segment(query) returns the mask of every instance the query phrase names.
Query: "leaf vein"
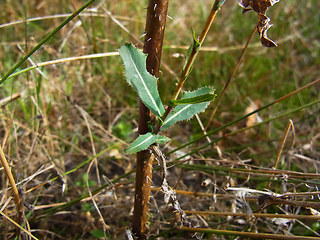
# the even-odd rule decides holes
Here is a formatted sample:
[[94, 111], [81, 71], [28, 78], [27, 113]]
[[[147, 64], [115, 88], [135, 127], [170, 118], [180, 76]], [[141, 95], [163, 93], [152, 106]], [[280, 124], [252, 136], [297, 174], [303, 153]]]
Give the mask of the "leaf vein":
[[140, 143], [130, 149], [131, 150], [137, 148], [146, 142], [150, 141], [148, 140], [150, 139], [154, 136], [152, 135], [150, 135], [150, 136]]
[[186, 110], [192, 106], [192, 104], [190, 104], [186, 106], [185, 107], [178, 111], [169, 118], [167, 118], [167, 119], [164, 124], [164, 126], [167, 122], [171, 122], [169, 121], [174, 118], [182, 112]]
[[153, 97], [152, 96], [152, 95], [146, 85], [143, 79], [143, 78], [139, 72], [133, 59], [132, 58], [131, 54], [128, 56], [130, 56], [130, 60], [131, 60], [136, 71], [138, 75], [141, 82], [142, 82], [143, 86], [145, 89], [149, 98], [151, 99], [151, 101], [154, 105], [159, 116], [161, 116], [161, 114], [160, 110], [157, 105]]

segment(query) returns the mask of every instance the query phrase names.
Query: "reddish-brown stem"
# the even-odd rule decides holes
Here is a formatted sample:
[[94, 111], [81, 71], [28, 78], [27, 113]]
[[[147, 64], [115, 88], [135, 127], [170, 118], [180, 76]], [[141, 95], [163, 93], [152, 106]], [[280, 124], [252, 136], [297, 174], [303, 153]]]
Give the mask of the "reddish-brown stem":
[[[154, 158], [152, 154], [148, 149], [137, 153], [136, 179], [135, 190], [135, 197], [133, 221], [132, 225], [134, 234], [137, 239], [147, 239], [147, 227], [149, 207], [150, 191], [152, 175], [152, 163]], [[144, 47], [143, 51], [148, 55], [146, 64], [148, 72], [156, 77], [159, 77], [159, 72], [165, 24], [167, 16], [168, 0], [149, 0], [147, 12], [146, 25], [145, 34], [146, 32]], [[148, 123], [150, 120], [150, 111], [140, 100], [139, 111], [139, 115], [138, 130], [139, 134], [144, 134], [150, 131], [148, 127]]]
[[[176, 100], [178, 97], [184, 84], [184, 83], [188, 76], [191, 70], [194, 61], [196, 57], [199, 50], [194, 45], [194, 49], [192, 49], [192, 53], [191, 53], [187, 63], [186, 64], [180, 77], [173, 95], [172, 99]], [[219, 0], [215, 0], [215, 2], [213, 3], [211, 11], [209, 16], [208, 17], [204, 27], [200, 36], [199, 37], [199, 42], [200, 46], [202, 45], [204, 41], [216, 15], [219, 10], [219, 5], [220, 1]], [[163, 122], [172, 110], [173, 108], [172, 106], [168, 106], [162, 118]], [[159, 125], [155, 128], [155, 133], [157, 133], [161, 130], [161, 126]]]

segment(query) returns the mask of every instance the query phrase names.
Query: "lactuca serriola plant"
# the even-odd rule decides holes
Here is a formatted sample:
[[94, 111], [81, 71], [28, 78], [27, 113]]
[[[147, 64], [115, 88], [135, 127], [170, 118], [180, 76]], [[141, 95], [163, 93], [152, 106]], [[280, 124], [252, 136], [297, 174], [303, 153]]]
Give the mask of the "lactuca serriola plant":
[[[215, 98], [214, 89], [211, 87], [202, 87], [192, 92], [185, 91], [181, 98], [177, 100], [173, 99], [169, 101], [169, 104], [172, 109], [170, 113], [164, 116], [164, 107], [159, 94], [157, 84], [157, 79], [149, 73], [146, 68], [146, 55], [140, 51], [131, 44], [124, 44], [119, 50], [120, 55], [122, 58], [124, 63], [126, 79], [129, 84], [136, 92], [141, 100], [151, 111], [157, 118], [156, 122], [150, 124], [150, 132], [139, 136], [125, 151], [130, 154], [145, 150], [153, 144], [157, 144], [166, 142], [170, 140], [169, 138], [158, 134], [159, 131], [166, 129], [170, 127], [179, 121], [187, 120], [199, 113], [204, 111], [212, 100]], [[161, 125], [159, 127], [155, 125]]]

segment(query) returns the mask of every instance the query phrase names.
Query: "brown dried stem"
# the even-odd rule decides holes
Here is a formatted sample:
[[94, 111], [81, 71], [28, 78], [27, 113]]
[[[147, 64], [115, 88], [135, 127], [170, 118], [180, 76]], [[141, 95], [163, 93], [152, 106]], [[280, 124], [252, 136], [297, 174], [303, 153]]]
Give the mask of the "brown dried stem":
[[[279, 214], [261, 213], [253, 213], [253, 217], [273, 218], [280, 218], [291, 219], [310, 220], [320, 220], [320, 216], [314, 215], [307, 215], [287, 214]], [[221, 216], [225, 216], [244, 217], [249, 217], [246, 213], [224, 212], [203, 211], [193, 211], [185, 210], [185, 213], [188, 215], [192, 215], [211, 216], [216, 216], [214, 217]]]
[[[152, 163], [154, 158], [152, 154], [148, 149], [137, 153], [136, 179], [135, 190], [135, 197], [133, 221], [132, 225], [133, 229], [133, 232], [138, 239], [147, 239], [146, 231], [147, 231], [148, 214], [149, 208], [150, 191], [152, 175]], [[159, 77], [159, 72], [162, 48], [163, 39], [167, 14], [168, 0], [149, 0], [146, 22], [144, 50], [143, 48], [144, 53], [148, 54], [146, 65], [148, 72], [156, 77]], [[140, 100], [139, 111], [139, 123], [138, 130], [139, 134], [144, 134], [150, 131], [148, 127], [148, 123], [150, 120], [150, 111]]]
[[[292, 120], [289, 120], [289, 121], [286, 128], [284, 136], [282, 140], [281, 145], [279, 149], [275, 163], [273, 169], [276, 169], [280, 160], [281, 155], [283, 151], [284, 146], [288, 137], [288, 135], [291, 128], [292, 130], [293, 136], [293, 140], [290, 147], [292, 147], [294, 143], [294, 139], [295, 135], [294, 125]], [[269, 181], [267, 185], [266, 189], [270, 189], [271, 185], [271, 181]], [[272, 180], [272, 177], [271, 178]]]

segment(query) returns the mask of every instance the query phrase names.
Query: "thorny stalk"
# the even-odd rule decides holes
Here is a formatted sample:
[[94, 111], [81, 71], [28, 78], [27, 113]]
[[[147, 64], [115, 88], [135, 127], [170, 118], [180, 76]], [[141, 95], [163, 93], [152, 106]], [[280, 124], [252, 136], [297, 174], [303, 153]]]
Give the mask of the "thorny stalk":
[[[134, 234], [137, 239], [147, 239], [147, 228], [149, 207], [150, 191], [152, 175], [152, 165], [154, 157], [151, 151], [147, 149], [148, 150], [141, 151], [137, 153], [136, 177], [134, 211], [133, 216], [132, 229]], [[161, 58], [162, 46], [168, 7], [168, 0], [149, 0], [146, 22], [145, 35], [145, 40], [143, 52], [148, 54], [146, 64], [148, 72], [156, 77], [159, 77], [159, 71]], [[151, 121], [150, 115], [150, 111], [140, 100], [139, 109], [139, 115], [138, 130], [139, 134], [144, 134], [150, 131], [149, 129], [148, 122]]]

